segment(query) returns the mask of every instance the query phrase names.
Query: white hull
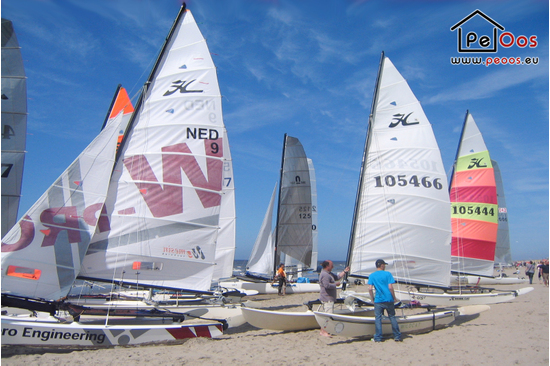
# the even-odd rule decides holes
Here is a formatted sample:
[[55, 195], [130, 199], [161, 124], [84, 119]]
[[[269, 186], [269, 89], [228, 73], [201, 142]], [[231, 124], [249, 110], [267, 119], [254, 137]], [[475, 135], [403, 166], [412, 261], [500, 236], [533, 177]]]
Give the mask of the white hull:
[[467, 283], [471, 285], [499, 285], [522, 284], [530, 282], [528, 279], [523, 279], [511, 277], [487, 277], [471, 276], [467, 276]]
[[222, 335], [222, 324], [215, 322], [199, 322], [195, 321], [178, 323], [164, 323], [159, 319], [123, 318], [113, 319], [111, 324], [105, 326], [105, 319], [89, 320], [78, 322], [62, 323], [51, 317], [47, 318], [2, 316], [2, 345], [86, 347], [106, 347], [124, 345], [136, 345], [173, 342], [188, 338], [203, 337], [214, 338]]
[[[473, 306], [450, 310], [441, 310], [407, 316], [396, 316], [401, 333], [414, 333], [425, 332], [445, 327], [453, 321], [456, 316], [477, 314], [484, 311], [489, 310], [489, 306]], [[322, 329], [326, 330], [329, 334], [350, 337], [372, 337], [375, 333], [375, 318], [372, 316], [356, 316], [333, 314], [318, 312], [314, 312], [317, 321]], [[382, 323], [382, 330], [383, 334], [392, 334], [391, 323], [388, 318], [383, 318]]]
[[487, 305], [511, 301], [518, 296], [525, 294], [533, 290], [533, 287], [528, 287], [521, 289], [512, 291], [479, 293], [464, 292], [460, 293], [432, 293], [395, 290], [395, 293], [397, 298], [402, 301], [419, 301], [420, 303], [438, 306], [447, 306], [445, 307], [468, 305]]
[[[251, 290], [258, 291], [259, 294], [273, 294], [278, 293], [278, 284], [272, 285], [272, 282], [251, 282], [239, 280], [228, 280], [219, 283], [219, 287], [224, 288], [242, 290], [246, 291]], [[286, 287], [286, 294], [301, 293], [315, 292], [319, 292], [320, 288], [318, 283], [288, 283]]]
[[248, 323], [257, 328], [284, 331], [297, 331], [314, 329], [318, 329], [319, 325], [316, 320], [313, 311], [308, 310], [304, 312], [287, 312], [273, 311], [243, 307], [242, 311], [244, 318]]

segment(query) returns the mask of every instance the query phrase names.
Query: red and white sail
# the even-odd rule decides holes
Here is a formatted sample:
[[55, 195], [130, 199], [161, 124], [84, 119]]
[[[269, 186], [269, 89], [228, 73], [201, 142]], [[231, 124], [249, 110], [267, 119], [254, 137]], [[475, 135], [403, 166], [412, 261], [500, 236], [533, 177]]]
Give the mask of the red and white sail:
[[80, 277], [99, 280], [115, 281], [160, 287], [206, 291], [210, 289], [217, 260], [216, 249], [220, 225], [226, 149], [220, 92], [215, 67], [206, 43], [190, 11], [184, 9], [177, 18], [137, 105], [132, 122], [119, 151], [120, 155], [111, 179], [105, 217], [110, 225], [98, 228], [82, 266]]
[[110, 116], [103, 130], [2, 239], [2, 293], [38, 299], [57, 300], [67, 295], [80, 271], [82, 261], [97, 227], [104, 227], [105, 223], [100, 217], [107, 195], [109, 180], [115, 160], [118, 139], [121, 131], [125, 130], [133, 110], [125, 89], [120, 89], [117, 93]]

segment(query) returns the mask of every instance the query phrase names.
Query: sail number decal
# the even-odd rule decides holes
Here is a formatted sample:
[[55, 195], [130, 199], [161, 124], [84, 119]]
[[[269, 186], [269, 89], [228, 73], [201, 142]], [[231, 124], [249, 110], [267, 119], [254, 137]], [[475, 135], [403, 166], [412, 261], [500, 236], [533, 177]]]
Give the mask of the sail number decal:
[[300, 206], [298, 209], [299, 212], [298, 217], [301, 219], [311, 219], [312, 217], [312, 213], [315, 212], [316, 212], [316, 206]]
[[2, 163], [2, 171], [1, 176], [2, 178], [6, 178], [9, 177], [9, 174], [14, 164], [6, 164]]
[[397, 175], [397, 177], [390, 175], [383, 176], [375, 176], [375, 187], [390, 187], [399, 186], [404, 187], [408, 185], [411, 185], [415, 187], [434, 188], [440, 191], [443, 187], [442, 183], [440, 182], [440, 178], [436, 178], [432, 180], [427, 176], [419, 178], [416, 174], [409, 177], [406, 175]]

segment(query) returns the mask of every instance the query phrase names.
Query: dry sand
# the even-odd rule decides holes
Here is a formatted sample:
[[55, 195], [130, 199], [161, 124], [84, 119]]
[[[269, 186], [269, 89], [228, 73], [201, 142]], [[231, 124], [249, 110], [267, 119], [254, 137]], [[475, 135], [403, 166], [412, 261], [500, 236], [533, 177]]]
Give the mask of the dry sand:
[[[404, 343], [395, 343], [390, 339], [378, 344], [371, 342], [369, 338], [361, 339], [337, 337], [328, 338], [319, 336], [319, 331], [285, 332], [258, 329], [246, 324], [226, 331], [222, 337], [215, 339], [195, 338], [176, 345], [156, 345], [137, 347], [121, 347], [97, 350], [43, 350], [35, 348], [2, 347], [2, 365], [9, 365], [165, 365], [328, 365], [378, 365], [382, 364], [421, 365], [549, 365], [549, 289], [535, 279], [533, 286], [535, 290], [508, 303], [492, 305], [490, 310], [476, 316], [460, 317], [450, 327], [422, 334], [404, 335]], [[253, 298], [264, 307], [276, 308], [284, 305], [297, 304], [316, 299], [318, 294], [291, 294], [283, 297], [275, 295], [261, 295]], [[493, 286], [500, 289], [516, 289], [530, 285]], [[360, 286], [356, 291], [363, 291], [365, 286]]]

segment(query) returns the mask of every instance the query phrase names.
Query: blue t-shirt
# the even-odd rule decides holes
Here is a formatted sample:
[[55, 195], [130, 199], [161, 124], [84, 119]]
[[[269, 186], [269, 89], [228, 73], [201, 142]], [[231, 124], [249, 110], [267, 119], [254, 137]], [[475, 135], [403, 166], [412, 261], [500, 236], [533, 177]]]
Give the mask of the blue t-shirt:
[[377, 270], [370, 275], [368, 280], [368, 284], [375, 286], [376, 292], [374, 301], [375, 303], [388, 302], [393, 302], [394, 300], [388, 285], [395, 283], [395, 281], [391, 273], [386, 271], [381, 270]]

